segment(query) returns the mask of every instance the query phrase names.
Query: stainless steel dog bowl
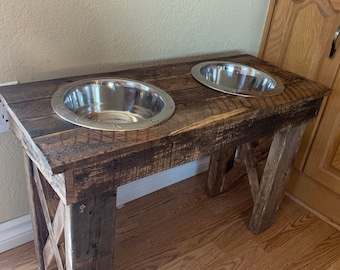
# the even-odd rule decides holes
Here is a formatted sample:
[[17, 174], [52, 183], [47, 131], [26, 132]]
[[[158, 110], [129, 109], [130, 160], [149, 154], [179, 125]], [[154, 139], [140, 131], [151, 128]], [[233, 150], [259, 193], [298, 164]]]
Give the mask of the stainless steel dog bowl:
[[74, 124], [92, 129], [114, 131], [123, 131], [145, 129], [154, 126], [163, 122], [170, 118], [174, 112], [175, 108], [175, 104], [172, 98], [164, 91], [154, 86], [141, 82], [133, 80], [120, 78], [96, 78], [92, 79], [86, 79], [73, 82], [62, 87], [57, 90], [52, 97], [51, 104], [55, 112], [63, 119]]
[[208, 61], [195, 65], [191, 71], [193, 77], [202, 84], [212, 89], [226, 93], [236, 95], [247, 97], [272, 96], [280, 94], [284, 90], [284, 86], [282, 82], [266, 73], [245, 65], [231, 62], [215, 61]]

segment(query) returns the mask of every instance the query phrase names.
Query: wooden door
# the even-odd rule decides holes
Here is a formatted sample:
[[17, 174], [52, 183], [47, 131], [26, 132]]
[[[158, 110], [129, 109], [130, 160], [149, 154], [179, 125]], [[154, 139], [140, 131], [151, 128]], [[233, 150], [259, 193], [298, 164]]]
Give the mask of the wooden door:
[[335, 73], [335, 80], [332, 86], [333, 91], [330, 97], [329, 97], [321, 120], [310, 152], [305, 167], [304, 172], [318, 181], [325, 186], [340, 195], [340, 72], [339, 68], [340, 58], [340, 46], [332, 61], [328, 61], [330, 66], [334, 69], [331, 70], [328, 66], [329, 73]]
[[[333, 8], [335, 2], [340, 6], [340, 0], [322, 0], [280, 0], [271, 2], [272, 13], [270, 10], [267, 20], [268, 27], [263, 39], [259, 55], [263, 59], [284, 69], [313, 80], [325, 83], [325, 79], [320, 74], [323, 62], [328, 59], [329, 53], [334, 35], [337, 28], [336, 24], [338, 11]], [[307, 126], [295, 166], [302, 172], [310, 148], [313, 141], [316, 130], [321, 114], [318, 118]], [[333, 78], [326, 78], [331, 82], [335, 79]]]
[[338, 228], [340, 224], [340, 100], [340, 37], [336, 44], [337, 51], [331, 59], [329, 56], [334, 35], [340, 24], [340, 0], [272, 0], [259, 54], [263, 59], [285, 69], [321, 83], [333, 89], [332, 93], [324, 102], [323, 107], [316, 120], [308, 125], [299, 151], [288, 190], [297, 200], [310, 209], [314, 211], [331, 224]]

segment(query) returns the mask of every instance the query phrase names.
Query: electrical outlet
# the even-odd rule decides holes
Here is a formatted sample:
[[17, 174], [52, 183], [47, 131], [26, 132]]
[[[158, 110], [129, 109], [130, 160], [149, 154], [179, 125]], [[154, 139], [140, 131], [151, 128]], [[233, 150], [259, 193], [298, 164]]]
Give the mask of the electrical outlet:
[[0, 99], [0, 133], [4, 132], [9, 131], [9, 124], [7, 112], [4, 105]]
[[[0, 133], [6, 132], [9, 131], [9, 122], [7, 112], [5, 107], [2, 101], [0, 99]], [[18, 81], [14, 81], [12, 82], [0, 83], [0, 87], [5, 86], [13, 85], [18, 84]]]

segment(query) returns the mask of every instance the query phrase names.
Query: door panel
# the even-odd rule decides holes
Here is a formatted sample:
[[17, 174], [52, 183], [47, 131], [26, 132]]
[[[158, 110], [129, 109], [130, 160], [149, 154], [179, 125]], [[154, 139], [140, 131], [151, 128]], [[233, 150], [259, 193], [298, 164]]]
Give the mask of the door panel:
[[339, 173], [340, 171], [340, 144], [338, 144], [338, 147], [336, 152], [332, 161], [332, 165]]
[[324, 58], [328, 53], [333, 36], [333, 26], [335, 22], [336, 12], [332, 7], [328, 0], [307, 0], [303, 1], [285, 0], [279, 0], [275, 8], [264, 51], [263, 59], [280, 67], [310, 79], [315, 79], [319, 68], [320, 60]]
[[289, 40], [287, 43], [287, 48], [284, 53], [285, 56], [281, 59], [283, 69], [289, 70], [297, 74], [313, 80], [319, 67], [318, 63], [322, 56], [323, 52], [320, 48], [324, 47], [325, 38], [329, 40], [329, 33], [327, 38], [327, 33], [323, 31], [331, 22], [323, 16], [322, 12], [316, 4], [313, 3], [300, 8], [299, 5], [295, 5], [292, 16], [293, 20], [289, 26], [291, 29]]
[[[332, 3], [328, 0], [279, 0], [277, 5], [275, 5], [262, 55], [263, 59], [282, 68], [308, 78], [325, 84], [331, 86], [335, 75], [329, 77], [328, 66], [323, 65], [323, 61], [327, 61], [334, 33], [337, 28], [337, 11], [333, 8], [332, 4], [340, 4], [340, 0], [333, 0]], [[320, 119], [321, 112], [317, 119], [307, 125], [307, 126], [295, 164], [296, 168], [302, 171], [304, 166]]]
[[330, 0], [332, 6], [335, 10], [340, 11], [340, 1], [338, 0]]
[[[333, 85], [333, 91], [329, 98], [322, 118], [312, 147], [306, 163], [305, 173], [318, 181], [325, 186], [339, 194], [340, 194], [340, 71], [338, 70], [336, 79]], [[335, 61], [340, 62], [339, 54], [335, 60]]]

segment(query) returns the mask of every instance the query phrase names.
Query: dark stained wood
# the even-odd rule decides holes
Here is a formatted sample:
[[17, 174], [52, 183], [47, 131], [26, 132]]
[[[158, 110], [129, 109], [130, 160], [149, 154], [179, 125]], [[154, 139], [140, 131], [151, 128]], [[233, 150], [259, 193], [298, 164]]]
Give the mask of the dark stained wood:
[[[190, 76], [190, 69], [196, 62], [186, 63], [163, 67], [156, 67], [139, 70], [141, 80], [150, 80], [152, 71], [159, 69], [158, 77], [153, 78], [153, 83], [160, 86], [176, 100], [176, 113], [170, 120], [160, 126], [148, 130], [144, 136], [136, 135], [132, 132], [111, 138], [109, 143], [101, 140], [101, 135], [93, 131], [89, 133], [87, 129], [80, 128], [70, 125], [66, 127], [61, 124], [56, 124], [57, 130], [51, 129], [51, 110], [48, 99], [44, 101], [39, 96], [47, 97], [42, 88], [41, 94], [37, 93], [30, 98], [20, 102], [4, 102], [10, 107], [9, 112], [17, 117], [24, 129], [34, 127], [35, 133], [38, 129], [45, 131], [42, 136], [37, 136], [33, 141], [44, 152], [53, 172], [59, 173], [93, 163], [93, 157], [98, 162], [107, 158], [107, 156], [114, 155], [123, 147], [126, 154], [126, 147], [132, 147], [137, 144], [144, 144], [148, 148], [148, 142], [163, 138], [179, 130], [183, 131], [172, 139], [176, 140], [180, 134], [181, 139], [194, 136], [200, 130], [183, 130], [188, 126], [212, 116], [246, 108], [247, 110], [242, 116], [242, 120], [247, 119], [251, 120], [258, 117], [284, 113], [297, 102], [300, 107], [304, 103], [323, 97], [328, 91], [325, 87], [313, 83], [293, 74], [284, 72], [256, 58], [248, 56], [229, 57], [224, 60], [235, 61], [252, 65], [257, 68], [270, 72], [284, 81], [286, 89], [284, 93], [277, 97], [258, 99], [247, 99], [240, 97], [232, 97], [204, 88]], [[7, 88], [1, 91], [5, 101], [13, 99], [13, 95], [18, 96], [18, 92], [27, 92], [23, 85], [18, 88]], [[240, 116], [236, 115], [230, 119], [222, 119], [201, 128], [207, 127], [211, 129], [223, 124], [235, 124]], [[25, 111], [25, 108], [40, 108], [44, 103], [48, 107], [44, 108], [40, 116], [36, 118], [36, 111], [30, 116], [31, 109]], [[191, 82], [181, 86], [177, 82], [182, 80], [182, 76]], [[190, 93], [191, 101], [180, 97], [182, 92], [186, 97]], [[89, 147], [84, 147], [82, 140], [89, 140]], [[212, 92], [214, 97], [205, 97], [205, 92]], [[172, 90], [174, 84], [179, 85], [177, 90]], [[99, 150], [94, 153], [92, 146]], [[113, 73], [112, 76], [121, 75], [120, 73]], [[28, 140], [32, 141], [28, 130]], [[27, 85], [28, 91], [33, 87]], [[50, 112], [44, 115], [46, 109]], [[133, 80], [137, 76], [130, 76]], [[60, 118], [60, 123], [65, 123]], [[72, 147], [71, 151], [65, 151]], [[133, 69], [132, 73], [138, 72]], [[174, 75], [170, 74], [173, 69]], [[54, 123], [59, 121], [54, 119]], [[99, 145], [103, 149], [101, 152]], [[237, 127], [241, 129], [242, 125]]]
[[63, 203], [47, 182], [27, 155], [25, 153], [25, 164], [27, 179], [29, 199], [30, 199], [32, 221], [35, 238], [35, 244], [38, 261], [40, 269], [50, 269], [52, 259], [55, 259], [57, 269], [64, 269], [63, 264], [65, 261], [63, 233], [64, 227], [64, 209], [65, 207]]
[[293, 164], [305, 127], [305, 125], [301, 125], [275, 134], [269, 153], [263, 175], [258, 186], [255, 183], [253, 164], [247, 162], [245, 166], [250, 166], [246, 171], [250, 173], [249, 178], [251, 185], [254, 198], [254, 206], [252, 216], [249, 225], [251, 231], [257, 234], [269, 228], [274, 222], [280, 204], [283, 198], [285, 190]]
[[27, 183], [28, 195], [30, 206], [31, 219], [33, 226], [34, 240], [35, 252], [37, 257], [37, 261], [39, 269], [45, 269], [44, 265], [43, 250], [45, 241], [48, 236], [48, 231], [45, 223], [43, 219], [43, 213], [41, 205], [39, 199], [38, 191], [36, 187], [34, 179], [33, 166], [32, 162], [24, 152], [24, 158], [26, 178]]
[[39, 170], [50, 185], [54, 191], [63, 202], [66, 203], [66, 186], [64, 174], [53, 174], [51, 168], [48, 163], [44, 155], [41, 151], [36, 144], [32, 143], [31, 139], [29, 139], [29, 136], [21, 124], [16, 118], [9, 117], [11, 130], [16, 134], [18, 139], [20, 140], [28, 158], [34, 161]]
[[[237, 152], [233, 160], [233, 166], [227, 166], [225, 159], [225, 155], [222, 155], [222, 159], [218, 160], [219, 155], [224, 153], [228, 155], [228, 150], [225, 152], [213, 153], [210, 160], [208, 180], [207, 181], [208, 195], [210, 195], [212, 189], [214, 192], [213, 196], [218, 195], [226, 191], [237, 181], [241, 178], [247, 175], [247, 168], [244, 163], [246, 161], [248, 152], [243, 150], [248, 144], [251, 149], [251, 153], [254, 159], [254, 163], [256, 163], [256, 168], [258, 175], [255, 175], [260, 178], [262, 176], [263, 168], [265, 162], [268, 155], [271, 144], [272, 138], [264, 138], [241, 146], [236, 148]], [[220, 175], [220, 179], [215, 179], [211, 177], [216, 174], [213, 170], [219, 167], [220, 168], [228, 168], [223, 175], [223, 170], [219, 171]], [[213, 159], [216, 162], [212, 162]]]
[[215, 196], [219, 194], [223, 191], [227, 181], [232, 181], [235, 179], [229, 179], [225, 176], [229, 171], [233, 169], [234, 162], [236, 150], [236, 147], [222, 152], [212, 153], [210, 157], [209, 171], [208, 175], [206, 192], [210, 196]]
[[[125, 148], [126, 151], [117, 150], [114, 155], [108, 155], [108, 153], [103, 151], [104, 140], [97, 137], [101, 132], [87, 132], [87, 137], [78, 138], [83, 141], [83, 146], [88, 150], [100, 152], [100, 159], [104, 159], [104, 161], [99, 161], [94, 158], [91, 159], [91, 164], [72, 170], [74, 180], [73, 194], [69, 193], [67, 200], [70, 203], [81, 199], [88, 198], [93, 192], [97, 195], [105, 191], [114, 191], [117, 186], [151, 175], [161, 170], [169, 169], [206, 156], [213, 152], [237, 146], [247, 142], [249, 140], [253, 141], [262, 137], [273, 135], [277, 129], [284, 129], [310, 118], [314, 116], [321, 103], [321, 99], [314, 102], [309, 102], [308, 107], [304, 107], [302, 112], [300, 107], [291, 107], [291, 111], [274, 114], [269, 118], [244, 119], [240, 116], [238, 120], [240, 125], [231, 123], [231, 120], [220, 121], [217, 127], [215, 123], [199, 128], [199, 132], [194, 130], [169, 137], [165, 137], [145, 144], [141, 144], [136, 143], [134, 148]], [[138, 141], [138, 132], [123, 133], [119, 134], [111, 134], [121, 138], [122, 143], [117, 145], [121, 145], [129, 141]], [[71, 148], [62, 147], [67, 155], [70, 152]], [[62, 158], [62, 153], [52, 153], [57, 154]], [[66, 145], [68, 140], [62, 142]], [[156, 128], [162, 130], [162, 126]], [[112, 140], [112, 136], [107, 138]], [[92, 179], [96, 179], [95, 183]]]
[[[300, 143], [305, 126], [303, 123], [301, 126], [295, 127], [283, 132], [277, 132], [274, 137], [264, 169], [263, 174], [259, 165], [263, 160], [263, 156], [262, 152], [266, 152], [266, 144], [260, 147], [258, 142], [250, 142], [240, 146], [242, 158], [244, 160], [254, 204], [253, 214], [249, 226], [252, 231], [257, 234], [269, 228], [274, 222], [276, 217], [276, 213], [283, 197], [294, 159]], [[243, 168], [238, 163], [234, 168], [235, 148], [222, 152], [212, 153], [210, 161], [207, 183], [207, 194], [211, 196], [216, 196], [227, 190], [226, 185], [231, 186], [226, 183], [228, 180], [231, 184], [238, 180], [242, 174], [230, 173], [236, 170], [241, 172]], [[271, 142], [270, 138], [260, 140], [263, 142]], [[258, 150], [255, 156], [255, 149]]]
[[[57, 244], [58, 240], [59, 239], [55, 239], [55, 235], [54, 230], [46, 201], [45, 193], [42, 186], [41, 181], [45, 179], [40, 179], [40, 174], [37, 168], [34, 165], [33, 170], [34, 179], [37, 189], [38, 197], [39, 197], [42, 210], [49, 235], [49, 239], [51, 239], [50, 243], [51, 247], [51, 250], [47, 252], [53, 252], [57, 264], [58, 270], [60, 270], [64, 269], [63, 265]], [[48, 267], [49, 262], [44, 259], [44, 263], [45, 267]]]
[[[114, 132], [92, 130], [69, 124], [55, 116], [51, 108], [50, 101], [52, 95], [61, 85], [84, 77], [63, 79], [1, 88], [1, 98], [9, 113], [11, 128], [21, 142], [27, 155], [39, 172], [35, 173], [49, 184], [65, 206], [65, 226], [64, 231], [59, 227], [56, 239], [65, 235], [65, 260], [63, 253], [63, 240], [55, 239], [50, 212], [54, 213], [56, 206], [53, 201], [44, 205], [44, 196], [51, 194], [48, 188], [40, 187], [35, 193], [42, 197], [43, 209], [32, 209], [45, 213], [49, 236], [45, 228], [43, 241], [37, 237], [38, 244], [37, 249], [41, 262], [42, 244], [48, 241], [45, 252], [46, 264], [50, 263], [52, 249], [61, 270], [61, 261], [71, 269], [101, 269], [113, 266], [115, 196], [117, 187], [150, 175], [203, 157], [215, 153], [220, 153], [247, 143], [276, 134], [270, 157], [282, 153], [287, 156], [284, 162], [281, 158], [275, 165], [268, 161], [263, 177], [259, 189], [256, 196], [254, 212], [250, 227], [256, 232], [262, 231], [273, 222], [278, 204], [281, 201], [285, 183], [282, 176], [282, 170], [287, 173], [293, 158], [289, 143], [293, 143], [293, 147], [297, 147], [297, 140], [291, 136], [293, 130], [299, 130], [303, 123], [315, 117], [320, 107], [323, 97], [331, 92], [329, 88], [280, 69], [248, 54], [229, 57], [215, 56], [220, 60], [239, 62], [269, 73], [283, 82], [286, 90], [278, 96], [263, 98], [248, 98], [227, 95], [206, 88], [192, 78], [190, 71], [192, 66], [204, 60], [214, 60], [214, 56], [198, 58], [192, 61], [180, 60], [171, 64], [150, 66], [98, 75], [103, 77], [114, 76], [140, 80], [159, 86], [173, 97], [176, 103], [176, 111], [170, 119], [160, 125], [142, 131]], [[226, 175], [232, 176], [226, 185], [219, 180], [213, 189], [222, 192], [240, 175], [236, 170], [240, 165], [234, 167]], [[221, 169], [226, 165], [221, 163], [213, 171], [222, 176]], [[266, 189], [275, 188], [276, 199], [267, 192]], [[41, 219], [35, 222], [36, 231], [43, 225]], [[276, 143], [282, 139], [286, 144], [282, 150]], [[210, 245], [202, 247], [202, 251], [210, 249]], [[53, 217], [62, 220], [59, 212]], [[34, 207], [38, 203], [35, 198], [32, 202]], [[26, 173], [32, 174], [32, 169]], [[287, 138], [284, 134], [290, 134]]]
[[254, 149], [251, 143], [247, 143], [242, 146], [242, 150], [244, 154], [244, 160], [246, 167], [250, 186], [252, 195], [254, 202], [256, 201], [259, 190], [259, 184], [260, 186], [259, 180], [257, 163], [254, 156]]
[[79, 270], [92, 269], [108, 269], [108, 267], [113, 265], [113, 255], [114, 247], [116, 196], [115, 194], [106, 194], [99, 197], [94, 197], [94, 198], [67, 206], [65, 220], [65, 238], [71, 240], [66, 243], [66, 261], [67, 269], [75, 269]]

